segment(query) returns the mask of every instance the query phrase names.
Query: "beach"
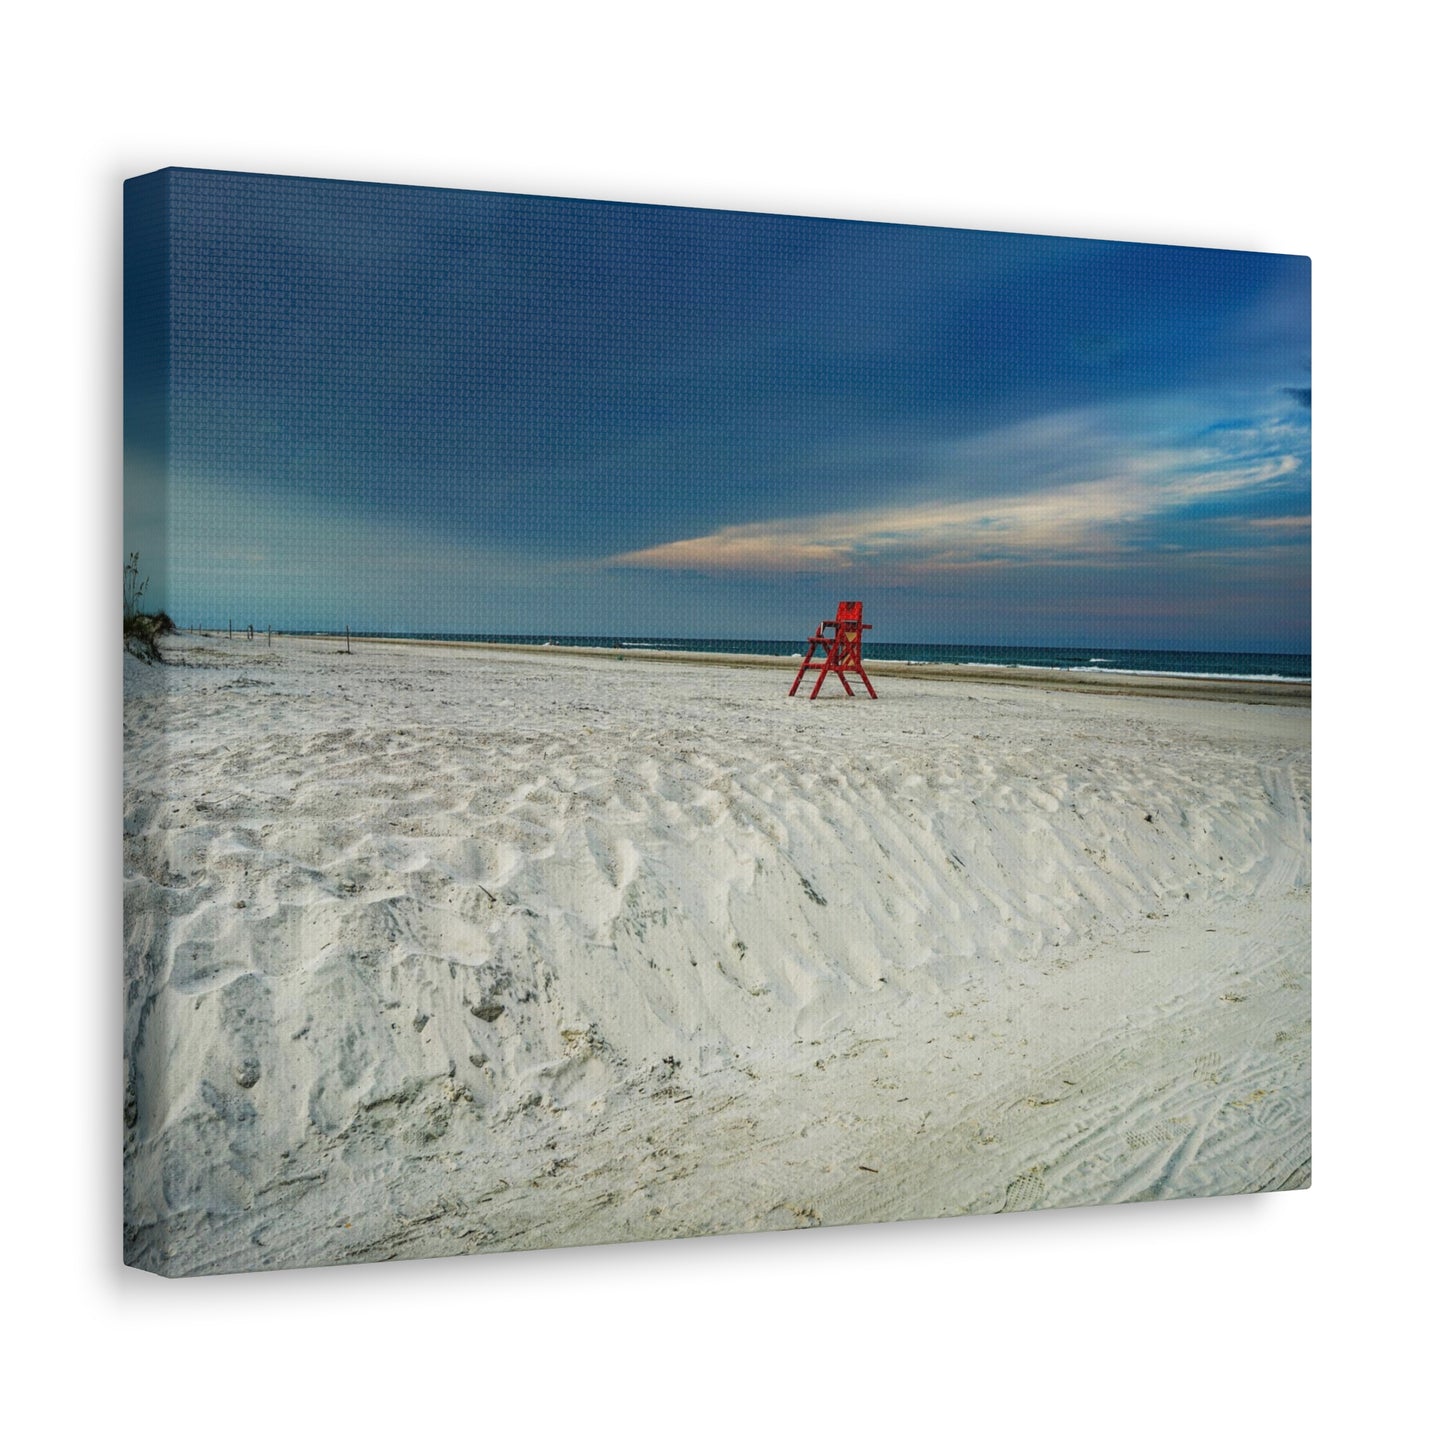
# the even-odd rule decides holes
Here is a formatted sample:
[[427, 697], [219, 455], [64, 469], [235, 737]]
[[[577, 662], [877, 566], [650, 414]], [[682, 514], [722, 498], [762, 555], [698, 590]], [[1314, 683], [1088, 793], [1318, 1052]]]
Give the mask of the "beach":
[[793, 662], [354, 640], [182, 634], [166, 642], [167, 666], [125, 659], [126, 1259], [166, 1274], [188, 1274], [1297, 1188], [1310, 1181], [1310, 710], [1308, 686], [878, 666], [879, 699], [787, 696]]

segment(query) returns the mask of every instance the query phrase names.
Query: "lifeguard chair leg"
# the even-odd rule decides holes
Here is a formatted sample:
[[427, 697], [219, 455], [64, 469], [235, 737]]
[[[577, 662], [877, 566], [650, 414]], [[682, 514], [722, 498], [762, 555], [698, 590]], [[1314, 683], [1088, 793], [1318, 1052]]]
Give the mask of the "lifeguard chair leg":
[[810, 695], [810, 700], [816, 699], [829, 671], [837, 673], [850, 697], [852, 692], [843, 674], [843, 652], [844, 640], [841, 634], [835, 633], [834, 637], [830, 640], [827, 653], [818, 678]]
[[870, 697], [876, 701], [877, 695], [870, 680], [860, 661], [856, 664], [856, 669], [862, 680]]
[[827, 675], [832, 672], [838, 676], [848, 696], [854, 696], [853, 691], [841, 669], [830, 662], [823, 667], [810, 695], [810, 700], [816, 699]]
[[798, 687], [810, 665], [818, 641], [816, 637], [808, 643], [808, 650], [804, 657], [788, 695], [793, 696], [797, 691]]

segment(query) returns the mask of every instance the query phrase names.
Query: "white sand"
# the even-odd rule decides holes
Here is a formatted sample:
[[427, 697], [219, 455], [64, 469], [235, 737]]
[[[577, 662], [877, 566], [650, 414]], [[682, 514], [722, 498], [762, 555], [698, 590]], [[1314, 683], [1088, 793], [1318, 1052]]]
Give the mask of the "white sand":
[[127, 1258], [167, 1274], [219, 1271], [1297, 1187], [1309, 1179], [1309, 707], [1031, 690], [978, 681], [889, 677], [877, 700], [786, 698], [792, 671], [363, 643], [347, 657], [326, 640], [174, 639], [165, 669], [126, 660]]

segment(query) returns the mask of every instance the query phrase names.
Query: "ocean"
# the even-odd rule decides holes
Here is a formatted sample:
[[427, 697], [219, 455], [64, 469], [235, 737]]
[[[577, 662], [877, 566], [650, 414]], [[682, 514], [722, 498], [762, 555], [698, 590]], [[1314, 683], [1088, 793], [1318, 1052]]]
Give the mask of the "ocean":
[[[1069, 671], [1152, 674], [1244, 680], [1310, 682], [1312, 657], [1308, 654], [1114, 648], [1091, 648], [868, 641], [863, 658], [918, 664], [948, 664]], [[631, 637], [556, 634], [544, 635], [419, 633], [370, 633], [401, 638], [595, 648], [622, 651], [633, 649], [801, 657], [806, 647], [796, 639], [780, 640], [719, 638]]]

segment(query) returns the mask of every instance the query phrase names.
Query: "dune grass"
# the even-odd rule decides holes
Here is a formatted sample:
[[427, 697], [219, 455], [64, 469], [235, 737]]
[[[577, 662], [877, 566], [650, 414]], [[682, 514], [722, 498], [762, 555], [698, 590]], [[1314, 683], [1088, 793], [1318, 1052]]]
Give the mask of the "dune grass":
[[159, 645], [159, 638], [177, 631], [174, 622], [164, 610], [149, 612], [142, 609], [142, 602], [150, 578], [141, 576], [138, 551], [128, 555], [124, 570], [124, 594], [123, 633], [125, 650], [149, 664], [164, 661]]

